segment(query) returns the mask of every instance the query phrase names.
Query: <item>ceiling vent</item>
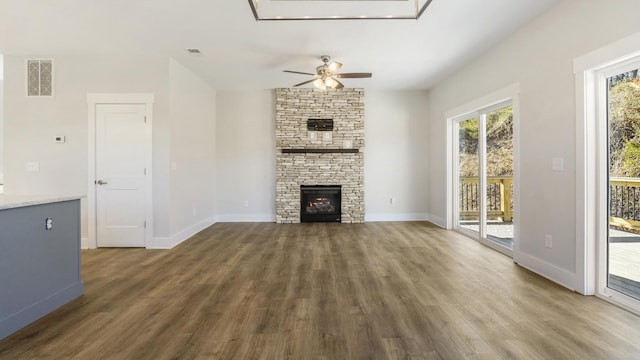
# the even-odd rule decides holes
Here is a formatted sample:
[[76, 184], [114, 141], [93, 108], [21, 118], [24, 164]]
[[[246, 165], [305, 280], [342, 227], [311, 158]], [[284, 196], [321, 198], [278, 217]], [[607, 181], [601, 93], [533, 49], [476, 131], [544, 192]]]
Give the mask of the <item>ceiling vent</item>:
[[26, 64], [27, 72], [27, 96], [32, 97], [49, 97], [53, 96], [53, 60], [49, 59], [28, 59]]
[[189, 48], [185, 50], [190, 54], [188, 55], [190, 55], [194, 57], [204, 57], [204, 56], [200, 50], [196, 48]]

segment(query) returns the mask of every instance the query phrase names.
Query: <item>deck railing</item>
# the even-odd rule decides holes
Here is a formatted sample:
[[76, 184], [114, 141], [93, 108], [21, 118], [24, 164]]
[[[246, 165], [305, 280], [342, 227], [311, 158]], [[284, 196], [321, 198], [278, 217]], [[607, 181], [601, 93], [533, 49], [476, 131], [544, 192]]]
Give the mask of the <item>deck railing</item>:
[[610, 208], [610, 225], [630, 231], [640, 233], [640, 178], [633, 178], [611, 177], [609, 182]]
[[[495, 220], [500, 219], [505, 222], [511, 222], [513, 219], [513, 184], [512, 177], [488, 177], [487, 186], [487, 216], [489, 220]], [[459, 200], [459, 212], [461, 220], [478, 220], [479, 212], [479, 206], [478, 202], [480, 190], [478, 177], [460, 177]]]
[[[640, 234], [640, 178], [631, 178], [611, 177], [610, 182], [610, 225]], [[513, 182], [512, 177], [489, 177], [487, 183], [487, 216], [489, 220], [501, 220], [505, 222], [513, 221]], [[459, 192], [459, 211], [461, 220], [478, 220], [479, 212], [479, 179], [475, 177], [461, 177]]]

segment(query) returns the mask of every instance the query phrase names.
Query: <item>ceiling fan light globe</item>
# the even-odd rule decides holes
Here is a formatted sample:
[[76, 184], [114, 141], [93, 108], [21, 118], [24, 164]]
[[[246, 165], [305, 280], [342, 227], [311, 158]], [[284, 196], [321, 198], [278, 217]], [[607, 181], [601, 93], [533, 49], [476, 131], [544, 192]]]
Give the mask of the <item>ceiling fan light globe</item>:
[[329, 73], [334, 73], [338, 71], [341, 68], [342, 64], [338, 62], [332, 61], [332, 62], [328, 64], [327, 71]]
[[329, 87], [333, 89], [337, 88], [339, 83], [334, 79], [332, 78], [327, 78], [324, 83], [325, 83], [326, 87]]
[[314, 81], [313, 80], [313, 85], [317, 88], [321, 90], [326, 90], [326, 85], [322, 78], [319, 78]]

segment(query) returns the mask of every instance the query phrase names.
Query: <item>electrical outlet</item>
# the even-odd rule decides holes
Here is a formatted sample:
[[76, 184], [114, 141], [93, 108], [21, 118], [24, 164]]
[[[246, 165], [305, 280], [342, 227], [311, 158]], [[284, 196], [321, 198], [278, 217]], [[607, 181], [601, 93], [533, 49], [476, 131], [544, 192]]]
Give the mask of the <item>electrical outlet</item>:
[[564, 170], [564, 166], [563, 163], [564, 159], [562, 158], [552, 158], [552, 171], [562, 171]]
[[197, 210], [194, 206], [194, 208], [192, 208], [192, 215], [195, 216], [197, 215]]
[[37, 162], [27, 162], [26, 165], [26, 170], [29, 172], [38, 172], [39, 170], [39, 163]]
[[46, 218], [45, 221], [45, 230], [50, 231], [52, 230], [53, 226], [53, 222], [52, 218]]
[[552, 236], [550, 235], [545, 235], [545, 246], [548, 248], [552, 248]]
[[390, 200], [390, 204], [393, 204], [391, 205], [395, 204], [396, 200], [394, 197], [391, 197]]
[[249, 207], [249, 202], [248, 200], [244, 200], [243, 204], [245, 208], [246, 207]]

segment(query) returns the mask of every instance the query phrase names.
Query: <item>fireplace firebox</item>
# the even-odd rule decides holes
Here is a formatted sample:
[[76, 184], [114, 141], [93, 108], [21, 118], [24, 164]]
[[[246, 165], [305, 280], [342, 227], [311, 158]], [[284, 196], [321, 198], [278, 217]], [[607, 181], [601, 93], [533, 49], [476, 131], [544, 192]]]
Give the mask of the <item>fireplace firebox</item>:
[[300, 194], [301, 203], [300, 218], [300, 222], [341, 222], [341, 185], [315, 185], [313, 186], [301, 185]]

